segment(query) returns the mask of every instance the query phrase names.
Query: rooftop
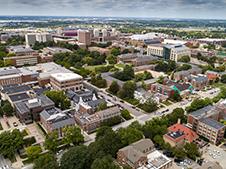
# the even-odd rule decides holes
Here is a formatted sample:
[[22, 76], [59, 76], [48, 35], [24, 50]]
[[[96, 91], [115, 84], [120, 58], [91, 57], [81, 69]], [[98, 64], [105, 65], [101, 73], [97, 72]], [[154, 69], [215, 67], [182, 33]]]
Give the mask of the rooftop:
[[200, 119], [200, 121], [201, 122], [213, 128], [218, 130], [221, 129], [225, 127], [224, 124], [221, 123], [217, 121], [210, 118], [204, 118]]
[[79, 75], [74, 73], [53, 73], [55, 74], [51, 74], [51, 77], [57, 80], [57, 81], [64, 82], [64, 81], [77, 80], [82, 79], [82, 76]]
[[178, 137], [184, 136], [184, 138], [190, 142], [191, 142], [199, 137], [198, 136], [193, 130], [192, 130], [182, 124], [177, 123], [169, 127], [168, 128], [169, 133], [167, 135], [172, 138], [175, 139], [180, 138]]
[[12, 94], [17, 93], [26, 92], [32, 89], [27, 85], [19, 85], [15, 84], [17, 85], [11, 85], [3, 86], [2, 88], [2, 92], [8, 94]]
[[193, 112], [188, 115], [190, 115], [198, 119], [200, 119], [207, 116], [211, 114], [210, 109], [211, 111], [214, 107], [211, 105], [207, 105], [209, 106], [204, 107]]

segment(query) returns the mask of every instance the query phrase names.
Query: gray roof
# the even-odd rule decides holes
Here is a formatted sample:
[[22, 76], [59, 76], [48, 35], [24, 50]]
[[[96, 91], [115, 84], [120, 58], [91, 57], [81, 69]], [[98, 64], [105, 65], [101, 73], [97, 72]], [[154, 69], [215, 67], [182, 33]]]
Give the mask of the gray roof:
[[5, 68], [0, 68], [0, 76], [5, 76], [10, 75], [22, 73], [16, 68], [14, 67], [3, 67]]
[[93, 97], [93, 93], [94, 95], [93, 91], [87, 90], [83, 90], [75, 92], [76, 91], [68, 90], [66, 93], [67, 97], [72, 100], [76, 103], [80, 102], [79, 101], [79, 98], [82, 97], [83, 101], [88, 102], [86, 101], [91, 101]]
[[146, 157], [147, 154], [144, 153], [143, 152], [151, 147], [151, 150], [147, 150], [149, 151], [146, 153], [148, 153], [153, 150], [154, 150], [154, 146], [153, 142], [149, 139], [142, 139], [134, 143], [119, 150], [120, 151], [122, 151], [125, 155], [129, 162], [132, 162], [133, 164], [137, 161], [142, 157]]
[[11, 85], [3, 86], [2, 88], [2, 92], [8, 94], [12, 94], [17, 93], [26, 92], [30, 90], [32, 90], [30, 89], [32, 88], [27, 85], [19, 85], [15, 84], [17, 85]]
[[210, 118], [204, 118], [200, 119], [200, 121], [201, 122], [213, 128], [218, 130], [225, 127], [223, 124], [217, 121]]
[[116, 114], [120, 112], [120, 108], [119, 110], [118, 106], [115, 106], [110, 108], [97, 112], [97, 114], [102, 118], [104, 118], [104, 116], [108, 116], [110, 114], [114, 114], [115, 113]]
[[18, 94], [10, 95], [9, 97], [12, 102], [15, 102], [27, 100], [31, 97], [26, 93], [20, 93]]
[[41, 112], [40, 115], [44, 120], [51, 124], [51, 128], [52, 130], [65, 127], [69, 125], [71, 125], [75, 124], [75, 120], [74, 120], [73, 116], [68, 113], [64, 112], [63, 112], [59, 109], [54, 107], [52, 108], [46, 109]]
[[212, 105], [208, 105], [208, 106], [202, 108], [195, 111], [189, 114], [198, 119], [199, 119], [204, 117], [208, 115], [208, 112], [214, 108]]

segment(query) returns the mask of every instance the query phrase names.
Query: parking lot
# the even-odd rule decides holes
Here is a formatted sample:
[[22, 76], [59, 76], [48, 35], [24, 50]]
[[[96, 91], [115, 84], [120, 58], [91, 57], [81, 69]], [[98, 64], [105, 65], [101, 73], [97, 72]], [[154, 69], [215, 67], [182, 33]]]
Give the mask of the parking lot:
[[208, 161], [217, 162], [222, 166], [226, 166], [226, 152], [222, 149], [214, 145], [210, 145], [209, 147], [205, 147], [205, 149], [203, 153], [203, 155], [204, 161]]

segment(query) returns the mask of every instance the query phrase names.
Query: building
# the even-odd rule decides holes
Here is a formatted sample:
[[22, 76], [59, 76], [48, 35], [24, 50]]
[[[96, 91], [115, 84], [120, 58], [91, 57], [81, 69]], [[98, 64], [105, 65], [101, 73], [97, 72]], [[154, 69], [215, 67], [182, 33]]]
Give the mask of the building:
[[41, 43], [42, 42], [46, 42], [54, 40], [52, 39], [52, 35], [48, 33], [29, 33], [25, 35], [26, 46], [32, 46], [37, 42]]
[[10, 53], [11, 53], [17, 56], [27, 56], [34, 55], [36, 54], [37, 56], [37, 52], [36, 52], [32, 49], [29, 47], [27, 47], [23, 45], [18, 45], [16, 46], [11, 46], [7, 47], [7, 51]]
[[198, 136], [194, 131], [182, 124], [180, 124], [180, 120], [177, 121], [179, 122], [169, 127], [168, 128], [168, 133], [163, 136], [163, 138], [165, 142], [170, 144], [173, 147], [178, 147], [182, 146], [186, 143], [191, 143], [197, 139], [198, 137]]
[[68, 49], [64, 48], [56, 47], [47, 47], [43, 49], [42, 52], [44, 54], [48, 54], [53, 55], [59, 53], [71, 53], [72, 51]]
[[222, 123], [218, 122], [220, 119], [222, 115], [220, 115], [225, 113], [216, 108], [218, 107], [214, 107], [210, 105], [200, 109], [193, 112], [188, 115], [188, 126], [194, 130], [197, 133], [202, 136], [206, 138], [211, 142], [215, 144], [218, 144], [224, 137], [225, 127]]
[[205, 71], [207, 72], [205, 73], [209, 81], [214, 81], [219, 80], [221, 76], [219, 72], [212, 71], [208, 70], [209, 71]]
[[46, 132], [49, 133], [56, 131], [57, 132], [59, 137], [63, 137], [63, 129], [66, 127], [73, 126], [75, 125], [75, 121], [73, 115], [68, 112], [64, 112], [59, 109], [55, 107], [51, 107], [53, 108], [48, 108], [43, 110], [40, 114], [40, 121]]
[[153, 45], [148, 45], [147, 50], [147, 54], [148, 56], [152, 56], [161, 57], [162, 59], [163, 55], [163, 44], [151, 44]]
[[39, 56], [37, 55], [26, 55], [24, 56], [17, 56], [5, 57], [4, 60], [5, 63], [9, 63], [14, 66], [18, 67], [28, 65], [34, 65], [38, 63], [39, 62], [38, 60]]
[[94, 132], [98, 127], [100, 127], [103, 122], [114, 117], [120, 117], [121, 113], [120, 114], [120, 110], [117, 106], [113, 106], [113, 107], [108, 108], [104, 110], [93, 113], [94, 112], [89, 112], [79, 111], [75, 113], [75, 119], [77, 123], [82, 129], [88, 133]]
[[73, 73], [54, 73], [56, 74], [51, 74], [50, 81], [50, 83], [55, 90], [63, 90], [65, 91], [70, 89], [71, 90], [79, 91], [80, 90], [83, 88], [83, 77], [77, 74]]
[[191, 52], [189, 48], [184, 45], [164, 45], [163, 48], [163, 58], [166, 60], [172, 60], [177, 62], [182, 56], [189, 56], [189, 57], [191, 56]]
[[221, 123], [213, 119], [209, 118], [202, 118], [201, 120], [200, 118], [197, 128], [197, 133], [202, 136], [206, 138], [212, 143], [217, 144], [221, 143], [221, 142], [224, 138], [225, 128], [224, 124]]
[[167, 96], [167, 98], [171, 97], [174, 93], [174, 90], [170, 87], [162, 84], [156, 83], [152, 84], [151, 83], [150, 90], [150, 91], [154, 93], [158, 93], [162, 95]]
[[185, 78], [185, 79], [186, 82], [190, 82], [193, 87], [194, 88], [200, 90], [204, 89], [208, 84], [209, 82], [207, 76], [200, 74], [196, 75], [191, 75]]
[[82, 43], [86, 45], [86, 46], [90, 46], [91, 44], [91, 33], [89, 31], [85, 30], [79, 30], [78, 33], [78, 39], [79, 43]]
[[25, 68], [6, 67], [5, 67], [1, 68], [0, 69], [0, 86], [10, 85], [17, 84], [21, 84], [31, 82], [33, 82], [37, 80], [37, 72], [36, 72], [32, 70], [28, 70]]
[[195, 67], [192, 68], [188, 70], [176, 72], [174, 74], [174, 78], [176, 81], [180, 81], [180, 80], [184, 81], [186, 78], [187, 77], [191, 75], [197, 75], [202, 73], [202, 69]]
[[150, 168], [161, 169], [166, 169], [172, 166], [172, 161], [168, 158], [159, 152], [160, 151], [155, 150], [153, 142], [149, 139], [142, 139], [130, 145], [120, 149], [119, 150], [117, 154], [117, 161], [122, 165], [127, 165], [132, 168], [135, 169], [146, 169]]
[[16, 115], [20, 120], [22, 122], [26, 124], [32, 123], [34, 121], [38, 121], [40, 118], [40, 114], [44, 109], [51, 108], [55, 106], [54, 102], [48, 98], [48, 97], [44, 95], [42, 95], [32, 98], [31, 97], [27, 98], [24, 100], [20, 99], [18, 102], [14, 103], [14, 104]]
[[34, 66], [30, 66], [25, 68], [30, 71], [34, 71], [39, 74], [38, 75], [37, 79], [40, 86], [44, 86], [50, 83], [50, 79], [52, 74], [65, 73], [73, 73], [73, 72], [65, 68], [64, 67], [53, 62], [48, 62], [50, 63], [44, 63], [38, 64]]
[[139, 66], [146, 65], [150, 64], [151, 61], [159, 59], [157, 57], [144, 55], [137, 53], [127, 53], [129, 54], [124, 54], [117, 56], [117, 59], [118, 63], [131, 64], [134, 66]]

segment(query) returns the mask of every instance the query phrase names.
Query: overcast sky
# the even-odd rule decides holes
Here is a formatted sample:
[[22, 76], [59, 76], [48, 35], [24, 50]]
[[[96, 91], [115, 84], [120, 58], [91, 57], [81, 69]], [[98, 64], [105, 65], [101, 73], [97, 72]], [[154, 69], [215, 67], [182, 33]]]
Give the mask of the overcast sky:
[[150, 17], [173, 18], [195, 18], [218, 19], [226, 19], [226, 0], [0, 0], [0, 15], [39, 15], [62, 16], [113, 16], [136, 17]]

